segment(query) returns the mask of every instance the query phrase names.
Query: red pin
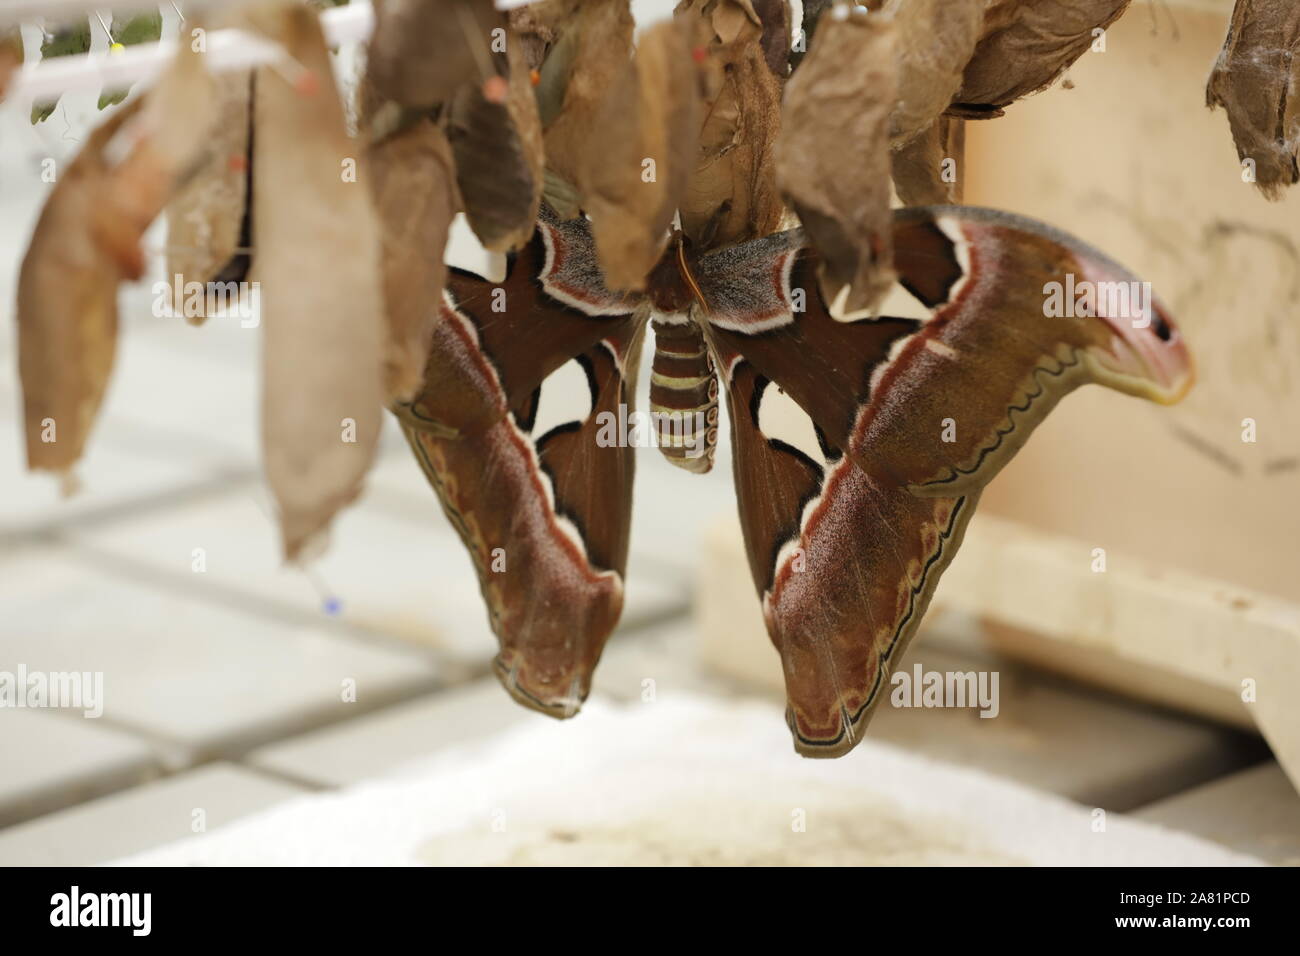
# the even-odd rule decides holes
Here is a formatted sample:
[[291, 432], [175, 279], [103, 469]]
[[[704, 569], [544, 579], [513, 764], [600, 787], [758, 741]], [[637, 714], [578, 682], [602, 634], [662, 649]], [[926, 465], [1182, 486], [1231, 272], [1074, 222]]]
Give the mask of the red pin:
[[488, 102], [500, 104], [506, 101], [509, 91], [508, 82], [501, 76], [492, 76], [485, 81], [482, 87], [482, 94]]
[[320, 86], [319, 78], [314, 71], [307, 69], [303, 69], [303, 71], [298, 75], [293, 84], [296, 92], [300, 95], [307, 96], [314, 96], [319, 92]]

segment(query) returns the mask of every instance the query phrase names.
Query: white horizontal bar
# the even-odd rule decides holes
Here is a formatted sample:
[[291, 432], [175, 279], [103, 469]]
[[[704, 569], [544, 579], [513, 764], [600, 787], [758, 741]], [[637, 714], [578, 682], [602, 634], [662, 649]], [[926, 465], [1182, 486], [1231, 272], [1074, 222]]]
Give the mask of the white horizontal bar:
[[[52, 58], [24, 66], [7, 95], [7, 99], [25, 98], [35, 102], [55, 99], [63, 93], [80, 90], [121, 89], [139, 83], [148, 83], [165, 68], [175, 54], [178, 40], [165, 40], [158, 43], [127, 47], [116, 52], [91, 53]], [[279, 45], [258, 35], [234, 29], [222, 29], [208, 33], [206, 61], [208, 68], [215, 72], [252, 67], [270, 62], [281, 53]], [[346, 7], [332, 8], [321, 13], [321, 23], [327, 41], [331, 46], [362, 41], [369, 37], [373, 24], [373, 10], [369, 3], [354, 3]], [[189, 42], [189, 34], [182, 32], [185, 42]]]
[[[110, 9], [116, 14], [136, 12], [170, 6], [172, 0], [78, 0], [0, 0], [0, 26], [43, 20], [49, 25]], [[236, 5], [241, 0], [175, 0], [175, 5], [183, 15], [197, 14], [201, 11]], [[495, 0], [495, 6], [502, 11], [529, 5], [537, 0]], [[353, 0], [352, 7], [369, 0]]]
[[[115, 14], [132, 13], [170, 6], [169, 0], [154, 2], [146, 0], [62, 0], [0, 0], [0, 26], [19, 23], [30, 23], [41, 19], [49, 26], [104, 10], [111, 9]], [[232, 4], [235, 0], [175, 0], [183, 14], [197, 13], [203, 10]]]
[[[5, 99], [37, 102], [55, 99], [63, 93], [80, 90], [118, 89], [152, 81], [173, 57], [177, 41], [170, 40], [104, 53], [91, 53], [51, 58], [26, 65], [11, 85]], [[278, 54], [279, 45], [245, 32], [229, 29], [209, 32], [206, 63], [213, 72], [251, 67], [272, 61]], [[365, 41], [373, 30], [374, 12], [368, 0], [354, 0], [349, 6], [326, 9], [320, 19], [327, 42], [332, 46]], [[86, 14], [109, 2], [117, 11], [158, 6], [152, 3], [74, 0], [47, 0], [41, 3], [16, 3], [23, 16], [15, 15], [13, 6], [0, 9], [0, 26], [8, 20], [28, 21], [42, 16], [50, 20]], [[229, 5], [231, 0], [188, 0], [183, 9]], [[494, 0], [501, 11], [524, 6], [536, 0]]]

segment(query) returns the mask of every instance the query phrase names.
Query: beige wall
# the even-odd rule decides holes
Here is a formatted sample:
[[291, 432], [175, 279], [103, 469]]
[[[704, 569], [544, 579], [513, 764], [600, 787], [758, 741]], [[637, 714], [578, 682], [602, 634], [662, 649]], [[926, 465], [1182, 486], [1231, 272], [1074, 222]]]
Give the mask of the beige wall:
[[[985, 494], [983, 508], [1108, 549], [1112, 564], [1126, 553], [1300, 601], [1300, 185], [1279, 203], [1268, 203], [1242, 179], [1225, 116], [1204, 107], [1204, 83], [1225, 33], [1230, 2], [1138, 3], [1108, 32], [1106, 52], [1085, 54], [1070, 72], [1071, 90], [1059, 86], [1013, 106], [1004, 119], [968, 125], [966, 202], [1013, 210], [1049, 221], [1098, 246], [1151, 282], [1192, 343], [1199, 383], [1180, 407], [1163, 409], [1096, 388], [1086, 388], [1067, 399]], [[1257, 421], [1258, 443], [1241, 442], [1242, 419]]]

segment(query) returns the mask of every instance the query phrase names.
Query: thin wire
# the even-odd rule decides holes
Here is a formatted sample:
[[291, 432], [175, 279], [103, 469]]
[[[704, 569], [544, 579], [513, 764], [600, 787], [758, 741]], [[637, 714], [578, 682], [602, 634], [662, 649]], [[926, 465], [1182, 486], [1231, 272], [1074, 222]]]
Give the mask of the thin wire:
[[102, 15], [99, 11], [95, 11], [94, 16], [99, 23], [109, 41], [110, 46], [115, 42], [109, 27], [105, 22]]

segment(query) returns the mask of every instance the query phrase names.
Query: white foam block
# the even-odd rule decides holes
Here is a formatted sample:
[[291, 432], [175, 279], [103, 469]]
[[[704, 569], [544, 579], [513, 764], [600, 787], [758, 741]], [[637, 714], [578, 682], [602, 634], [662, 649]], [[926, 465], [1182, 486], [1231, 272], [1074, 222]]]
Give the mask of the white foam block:
[[776, 707], [680, 701], [617, 706], [593, 700], [573, 722], [523, 724], [488, 743], [465, 745], [423, 765], [408, 765], [393, 777], [337, 792], [302, 797], [209, 834], [120, 861], [148, 865], [305, 864], [816, 864], [1251, 865], [1260, 862], [1199, 839], [1109, 813], [1102, 833], [1095, 828], [1093, 809], [975, 772], [938, 763], [867, 740], [847, 759], [827, 762], [796, 757]]

